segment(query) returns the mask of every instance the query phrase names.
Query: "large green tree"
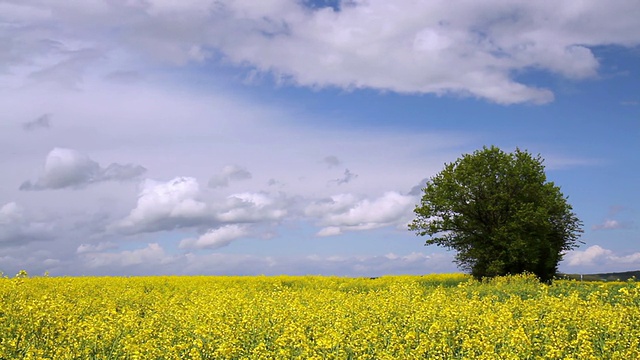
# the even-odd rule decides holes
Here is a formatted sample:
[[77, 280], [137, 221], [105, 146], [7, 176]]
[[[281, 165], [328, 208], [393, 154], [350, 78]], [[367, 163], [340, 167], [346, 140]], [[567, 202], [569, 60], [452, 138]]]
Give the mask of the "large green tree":
[[464, 155], [455, 162], [447, 164], [442, 171], [427, 181], [420, 204], [414, 210], [416, 217], [409, 227], [419, 235], [429, 235], [426, 245], [436, 244], [456, 251], [456, 263], [477, 278], [489, 277], [526, 272], [534, 273], [543, 281], [550, 281], [556, 273], [564, 252], [577, 247], [583, 226], [557, 185], [547, 180], [542, 158], [517, 149], [512, 153], [507, 153], [494, 146]]

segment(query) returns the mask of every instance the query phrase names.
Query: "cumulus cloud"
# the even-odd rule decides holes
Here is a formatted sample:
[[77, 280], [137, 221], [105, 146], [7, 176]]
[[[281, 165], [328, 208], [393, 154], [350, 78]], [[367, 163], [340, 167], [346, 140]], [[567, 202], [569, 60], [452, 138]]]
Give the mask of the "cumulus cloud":
[[589, 265], [593, 265], [595, 261], [599, 261], [607, 258], [613, 255], [613, 252], [598, 245], [594, 245], [587, 248], [587, 249], [579, 251], [578, 250], [568, 253], [565, 258], [569, 266]]
[[49, 129], [51, 125], [51, 119], [52, 115], [47, 113], [42, 115], [35, 119], [31, 121], [25, 122], [21, 125], [25, 131], [31, 131], [39, 129]]
[[219, 221], [228, 223], [233, 222], [245, 223], [249, 222], [276, 221], [285, 217], [288, 213], [289, 200], [282, 194], [276, 197], [270, 196], [265, 193], [254, 193], [248, 192], [244, 193], [234, 194], [229, 196], [223, 206], [219, 208], [216, 216]]
[[[214, 61], [222, 57], [225, 62], [251, 68], [251, 74], [271, 74], [279, 82], [315, 87], [366, 88], [406, 93], [452, 94], [477, 97], [504, 104], [528, 102], [543, 103], [554, 100], [553, 92], [516, 78], [518, 74], [533, 69], [555, 73], [570, 79], [581, 79], [596, 76], [600, 63], [590, 48], [602, 45], [636, 46], [640, 41], [639, 9], [633, 1], [606, 3], [596, 0], [564, 3], [507, 1], [465, 2], [455, 7], [446, 2], [427, 2], [415, 0], [381, 1], [345, 1], [334, 7], [310, 7], [297, 0], [264, 1], [257, 7], [255, 2], [203, 0], [170, 5], [166, 1], [92, 3], [81, 6], [71, 6], [57, 2], [10, 5], [8, 19], [12, 24], [5, 38], [0, 66], [31, 65], [33, 78], [76, 86], [87, 66], [103, 57], [103, 49], [115, 48], [121, 53], [142, 54], [179, 66], [192, 62]], [[37, 31], [48, 32], [58, 28], [64, 29], [64, 33], [48, 37], [62, 39], [56, 43], [43, 43]], [[87, 42], [84, 37], [91, 32], [110, 35], [100, 37], [101, 44]]]
[[617, 254], [610, 250], [597, 245], [593, 245], [583, 250], [575, 250], [565, 254], [565, 262], [569, 267], [594, 266], [599, 269], [608, 269], [608, 271], [619, 268], [621, 265], [630, 268], [637, 268], [640, 264], [640, 252], [623, 255]]
[[409, 221], [416, 199], [412, 196], [403, 195], [396, 192], [387, 192], [380, 197], [372, 200], [365, 198], [359, 198], [351, 194], [343, 194], [335, 195], [329, 198], [314, 202], [306, 207], [305, 214], [310, 217], [318, 219], [318, 224], [324, 227], [318, 232], [317, 236], [328, 236], [337, 235], [350, 230], [367, 230], [385, 226], [400, 225]]
[[200, 188], [196, 179], [189, 177], [178, 177], [166, 182], [161, 182], [147, 179], [142, 183], [136, 206], [125, 219], [117, 223], [116, 228], [133, 232], [152, 232], [200, 225], [207, 222], [211, 217], [207, 204], [200, 200]]
[[[283, 26], [277, 27], [278, 22], [254, 20], [253, 26], [274, 35], [223, 45], [222, 49], [234, 60], [253, 63], [257, 68], [271, 71], [299, 84], [314, 86], [338, 86], [348, 88], [374, 88], [400, 92], [469, 94], [501, 103], [531, 102], [544, 103], [554, 99], [550, 91], [521, 83], [513, 79], [512, 72], [535, 66], [571, 78], [582, 78], [595, 75], [599, 63], [587, 46], [610, 42], [613, 37], [620, 43], [638, 44], [638, 38], [622, 34], [618, 26], [607, 25], [604, 33], [596, 37], [587, 23], [607, 14], [614, 16], [615, 10], [601, 8], [596, 2], [590, 2], [580, 9], [570, 6], [557, 7], [513, 2], [467, 3], [462, 6], [405, 0], [391, 4], [382, 2], [353, 2], [338, 11], [329, 8], [280, 16]], [[237, 5], [228, 7], [232, 16], [241, 11]], [[626, 4], [626, 10], [637, 14], [637, 10]], [[623, 16], [625, 24], [631, 25], [631, 17]], [[270, 51], [267, 47], [278, 47]]]
[[251, 179], [252, 175], [249, 171], [242, 167], [235, 165], [229, 165], [224, 167], [221, 173], [216, 175], [209, 180], [208, 186], [212, 188], [223, 187], [229, 186], [229, 182], [236, 181]]
[[249, 228], [245, 225], [258, 224], [277, 224], [289, 216], [295, 216], [298, 212], [299, 207], [305, 207], [300, 214], [316, 222], [323, 228], [318, 232], [319, 236], [339, 235], [345, 231], [365, 230], [388, 226], [400, 226], [405, 224], [411, 219], [411, 212], [416, 201], [415, 197], [393, 192], [388, 192], [378, 198], [370, 199], [348, 194], [335, 195], [329, 198], [313, 201], [300, 198], [292, 199], [281, 193], [273, 194], [261, 192], [249, 192], [232, 194], [222, 199], [206, 199], [195, 178], [180, 177], [167, 182], [145, 180], [140, 191], [136, 207], [132, 209], [128, 216], [115, 224], [115, 229], [129, 233], [164, 231], [180, 228], [208, 229], [197, 238], [184, 239], [180, 246], [184, 248], [215, 248], [227, 245], [235, 239], [249, 235]]
[[87, 156], [75, 150], [62, 148], [53, 148], [46, 157], [43, 175], [34, 182], [26, 181], [21, 184], [20, 189], [25, 191], [34, 190], [61, 189], [68, 188], [77, 189], [82, 188], [90, 184], [107, 181], [124, 181], [133, 179], [141, 175], [146, 172], [145, 168], [138, 165], [113, 163], [104, 168]]
[[16, 222], [22, 219], [22, 211], [15, 202], [11, 202], [3, 205], [0, 209], [0, 224], [6, 225], [11, 223]]
[[200, 249], [214, 249], [226, 246], [236, 239], [247, 236], [249, 233], [247, 226], [233, 224], [231, 225], [226, 225], [216, 229], [211, 229], [206, 233], [195, 239], [192, 238], [184, 239], [180, 242], [179, 247], [185, 249], [189, 248]]
[[34, 220], [29, 216], [21, 206], [14, 202], [10, 202], [0, 206], [0, 246], [4, 246], [23, 245], [30, 242], [45, 240], [53, 237], [51, 224]]
[[129, 233], [162, 231], [180, 228], [216, 228], [225, 224], [259, 223], [277, 221], [287, 215], [288, 200], [283, 194], [277, 195], [250, 192], [233, 194], [221, 199], [207, 200], [196, 179], [191, 177], [178, 177], [166, 182], [147, 179], [143, 183], [140, 190], [136, 207], [132, 209], [128, 216], [115, 224], [113, 228]]

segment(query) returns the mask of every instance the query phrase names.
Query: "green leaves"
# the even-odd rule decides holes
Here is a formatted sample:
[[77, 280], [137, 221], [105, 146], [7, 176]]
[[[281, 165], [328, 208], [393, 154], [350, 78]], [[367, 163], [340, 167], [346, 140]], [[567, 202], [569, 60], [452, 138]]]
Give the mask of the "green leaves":
[[582, 225], [558, 187], [547, 181], [542, 158], [517, 149], [512, 153], [506, 153], [493, 146], [464, 155], [453, 163], [445, 164], [445, 168], [429, 180], [424, 188], [421, 202], [415, 209], [416, 217], [408, 228], [421, 236], [429, 235], [426, 245], [434, 244], [458, 251], [455, 261], [463, 268], [470, 271], [476, 277], [494, 276], [529, 271], [546, 280], [551, 278], [555, 273], [563, 251], [575, 248]]

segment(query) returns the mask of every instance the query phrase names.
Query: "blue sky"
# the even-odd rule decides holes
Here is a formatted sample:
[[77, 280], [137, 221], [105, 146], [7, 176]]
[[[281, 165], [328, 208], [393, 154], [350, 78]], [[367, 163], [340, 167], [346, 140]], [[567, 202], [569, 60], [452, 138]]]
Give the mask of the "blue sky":
[[0, 190], [0, 271], [12, 275], [23, 269], [35, 274], [70, 275], [221, 274], [319, 274], [353, 276], [456, 271], [452, 252], [429, 246], [405, 228], [420, 197], [413, 191], [450, 162], [485, 145], [496, 145], [509, 152], [517, 146], [544, 157], [549, 179], [560, 186], [584, 224], [583, 246], [565, 255], [560, 271], [579, 273], [640, 269], [639, 193], [640, 81], [640, 6], [634, 1], [551, 4], [502, 1], [445, 3], [410, 1], [301, 2], [292, 0], [244, 1], [184, 0], [111, 1], [94, 0], [81, 2], [7, 1], [0, 3], [0, 117], [0, 162], [4, 176]]

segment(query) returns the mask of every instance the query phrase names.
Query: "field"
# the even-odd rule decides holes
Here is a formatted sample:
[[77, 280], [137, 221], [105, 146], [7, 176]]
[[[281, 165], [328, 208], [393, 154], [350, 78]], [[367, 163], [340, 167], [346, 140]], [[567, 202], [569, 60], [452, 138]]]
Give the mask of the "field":
[[0, 278], [0, 359], [383, 359], [640, 359], [640, 286], [634, 282], [581, 282], [564, 280], [545, 285], [528, 276], [498, 278], [488, 282], [476, 282], [461, 274], [420, 276], [393, 276], [377, 278], [301, 277], [79, 277], [32, 277]]

